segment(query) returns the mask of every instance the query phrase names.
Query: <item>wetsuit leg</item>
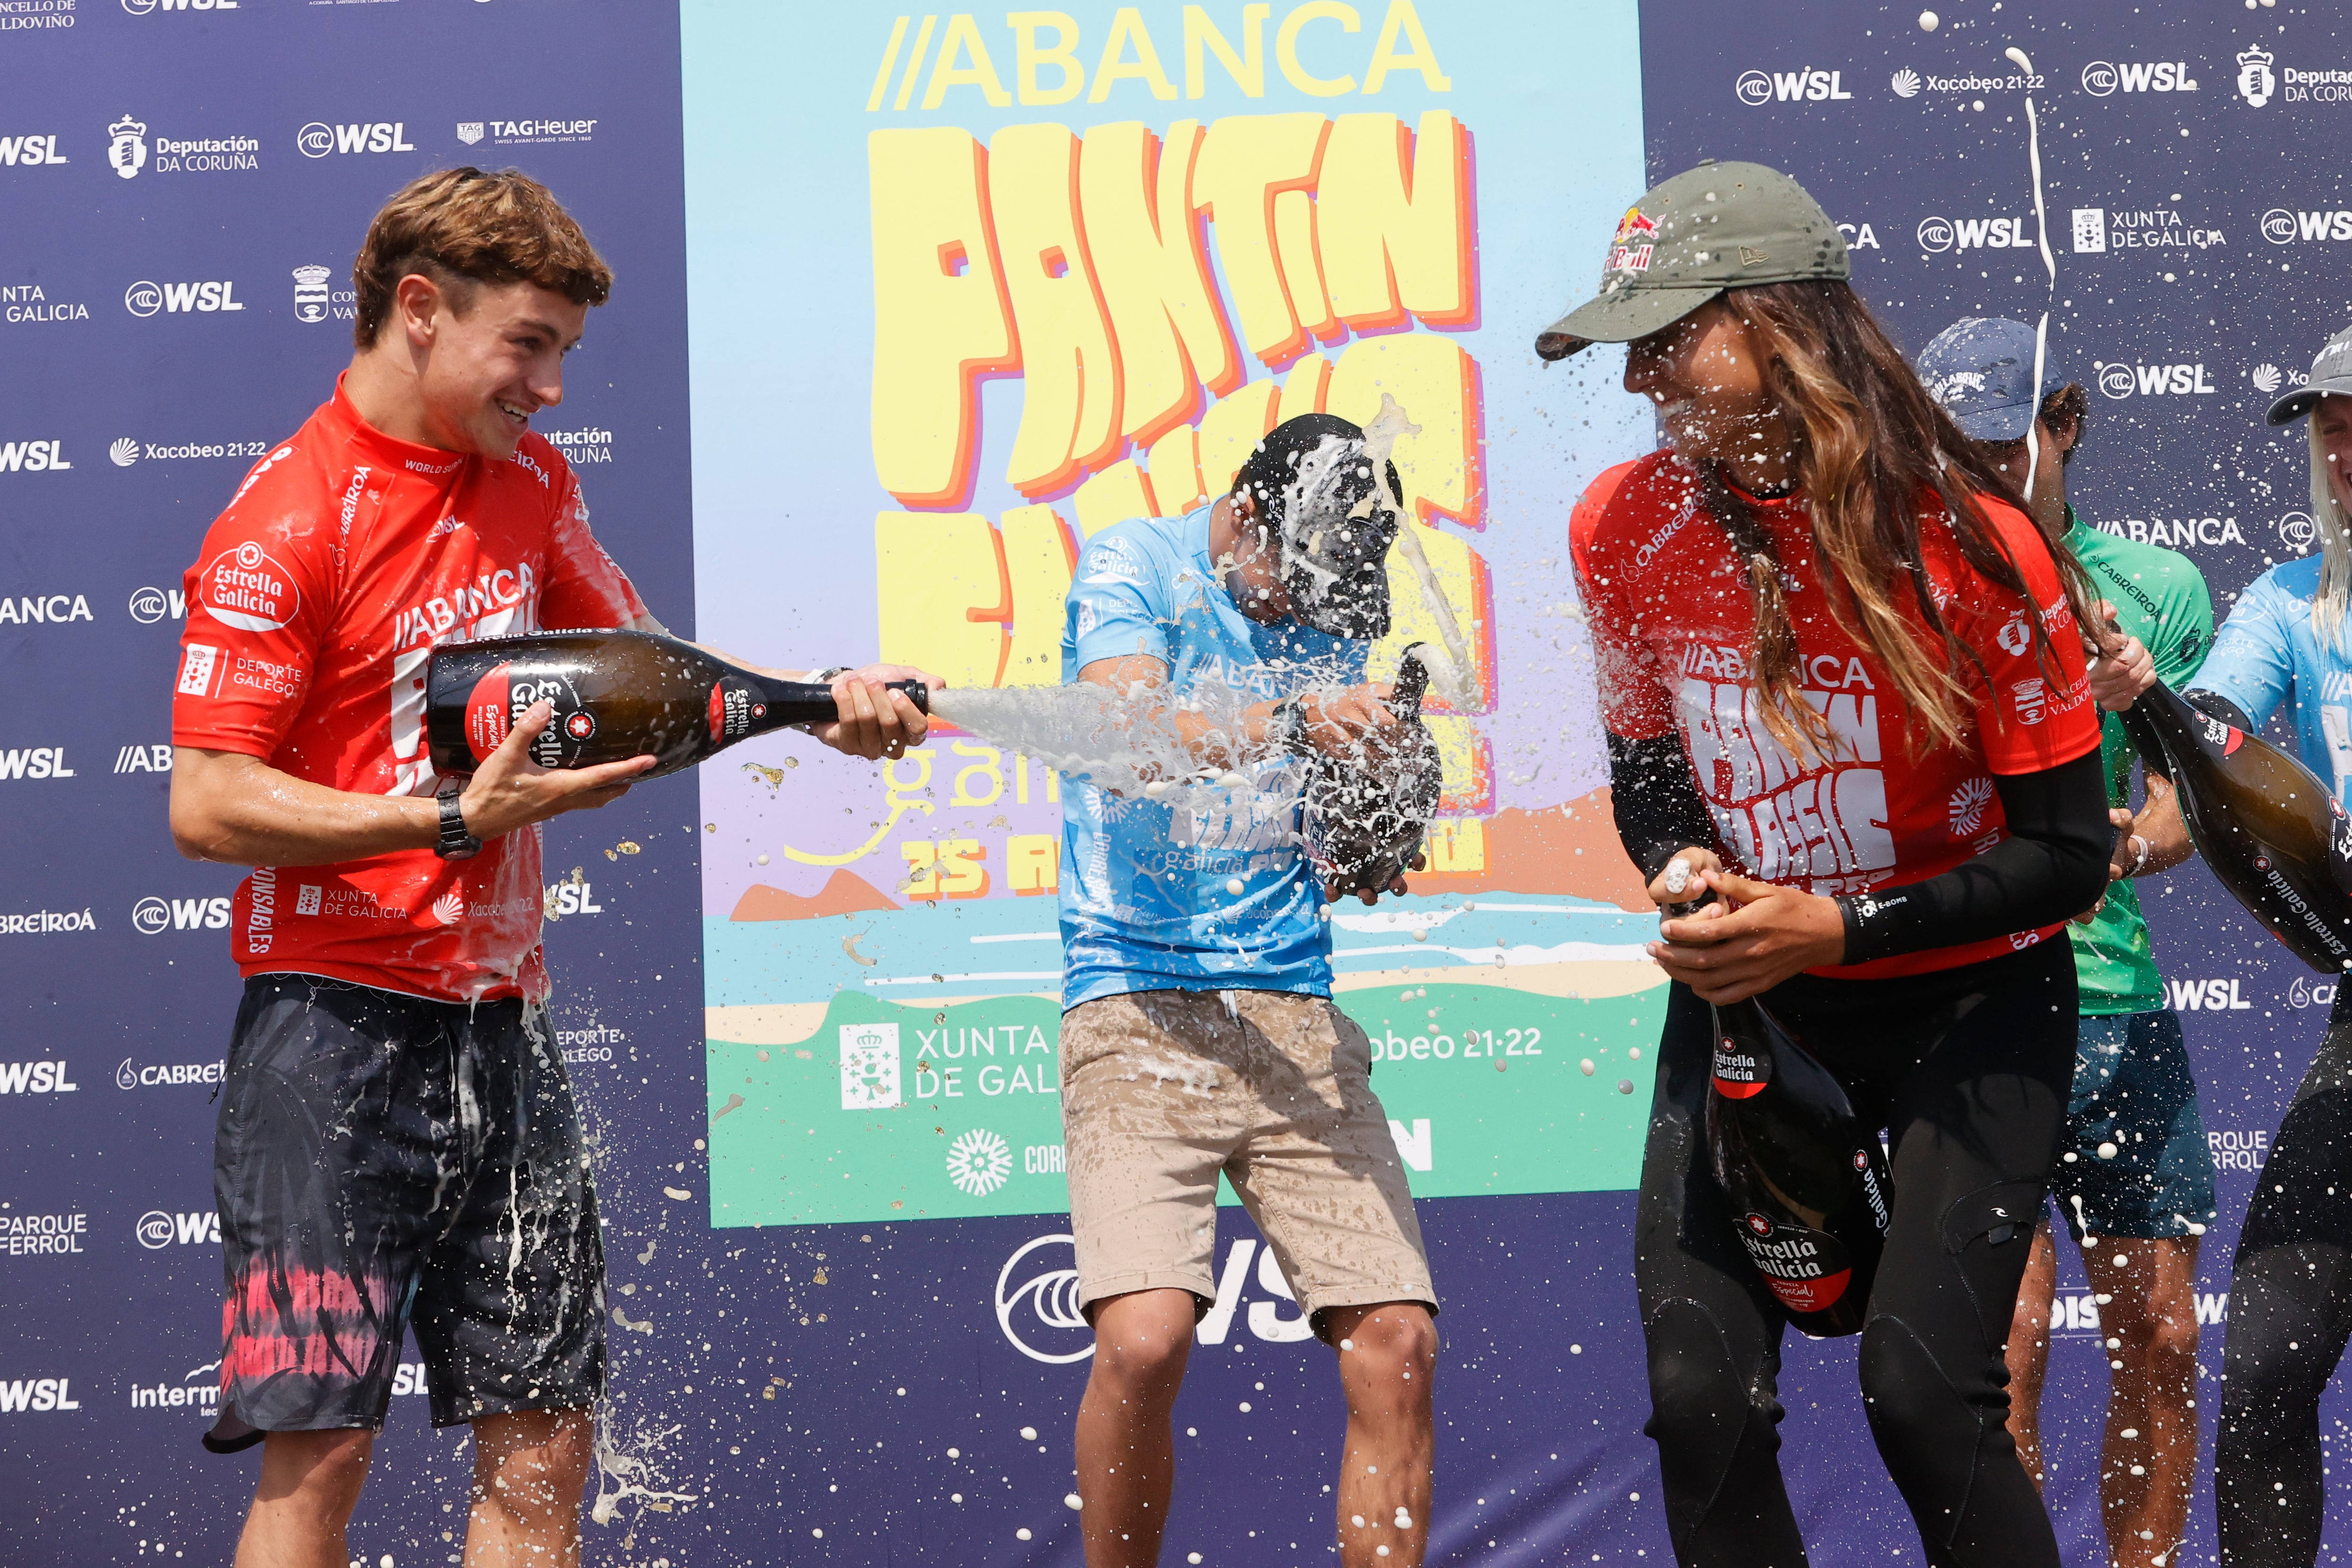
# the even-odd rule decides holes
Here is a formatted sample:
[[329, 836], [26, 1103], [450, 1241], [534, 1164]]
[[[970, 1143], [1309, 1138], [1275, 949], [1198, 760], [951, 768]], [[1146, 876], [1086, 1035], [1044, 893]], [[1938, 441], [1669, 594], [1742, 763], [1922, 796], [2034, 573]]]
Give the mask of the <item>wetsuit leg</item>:
[[1685, 1568], [1794, 1568], [1807, 1561], [1777, 1460], [1779, 1347], [1785, 1318], [1738, 1243], [1732, 1215], [1709, 1168], [1702, 1120], [1711, 1066], [1712, 1023], [1707, 1006], [1679, 983], [1670, 989], [1636, 1215], [1636, 1276], [1647, 1348], [1653, 1415], [1643, 1430], [1658, 1443], [1670, 1540]]
[[[1937, 1568], [2058, 1568], [2053, 1531], [2009, 1433], [2005, 1341], [2062, 1131], [2074, 1064], [2076, 999], [2071, 949], [2060, 941], [1972, 967], [1969, 989], [1950, 999], [1951, 1023], [1895, 1082], [1887, 1102], [1895, 1203], [1860, 1350], [1860, 1377], [1874, 1438], [1920, 1531], [1928, 1563]], [[1839, 1055], [1856, 1061], [1851, 1042]]]
[[2323, 1043], [2285, 1117], [2260, 1177], [2234, 1261], [2223, 1362], [2222, 1409], [2216, 1449], [2216, 1502], [2220, 1561], [2231, 1568], [2305, 1568], [2316, 1559], [2324, 1516], [2324, 1485], [2318, 1405], [2352, 1335], [2352, 1014], [2340, 991]]

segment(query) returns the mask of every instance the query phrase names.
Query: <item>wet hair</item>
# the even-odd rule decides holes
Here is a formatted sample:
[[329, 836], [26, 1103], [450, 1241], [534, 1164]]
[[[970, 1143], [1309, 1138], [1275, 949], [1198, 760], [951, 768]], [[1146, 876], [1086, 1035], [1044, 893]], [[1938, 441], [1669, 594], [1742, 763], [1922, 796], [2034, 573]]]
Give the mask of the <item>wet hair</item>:
[[[2347, 600], [2352, 600], [2352, 517], [2347, 517], [2342, 493], [2331, 480], [2331, 464], [2327, 440], [2320, 429], [2315, 403], [2309, 419], [2309, 487], [2313, 517], [2321, 544], [2321, 570], [2312, 600], [2312, 624], [2315, 636], [2323, 647], [2340, 653], [2347, 646], [2345, 626]], [[2342, 472], [2352, 477], [2352, 454], [2346, 454]]]
[[[1992, 584], [2032, 605], [2026, 580], [1976, 498], [2013, 494], [2012, 487], [1923, 388], [1910, 364], [1845, 281], [1809, 279], [1729, 289], [1723, 300], [1756, 334], [1765, 384], [1790, 427], [1792, 474], [1807, 505], [1822, 567], [1824, 600], [1841, 630], [1871, 648], [1900, 693], [1909, 739], [1958, 746], [1971, 725], [1962, 672], [1970, 668], [1988, 679], [1982, 658], [1957, 637], [1937, 608], [1921, 550], [1921, 516], [1941, 510], [1961, 556]], [[1792, 754], [1827, 756], [1835, 741], [1825, 718], [1803, 698], [1796, 640], [1770, 537], [1751, 505], [1710, 465], [1701, 470], [1704, 498], [1747, 565], [1756, 617], [1751, 655], [1764, 725]], [[2090, 626], [2087, 582], [2068, 552], [2050, 547], [2078, 625]], [[2044, 678], [2057, 685], [2055, 659], [2039, 613], [2026, 616]], [[1911, 599], [1925, 636], [1898, 609], [1898, 595]]]
[[[1326, 438], [1335, 437], [1361, 443], [1365, 433], [1360, 426], [1328, 413], [1308, 413], [1282, 422], [1262, 438], [1234, 475], [1231, 494], [1248, 497], [1256, 502], [1259, 520], [1278, 534], [1281, 529], [1286, 490], [1295, 479], [1299, 461], [1316, 451]], [[1390, 490], [1401, 500], [1403, 490], [1392, 460], [1386, 465]]]
[[352, 266], [356, 300], [354, 341], [362, 350], [373, 345], [391, 314], [399, 280], [413, 274], [426, 276], [451, 296], [454, 309], [467, 309], [475, 285], [528, 282], [557, 293], [580, 305], [603, 305], [609, 296], [613, 274], [579, 226], [546, 186], [515, 170], [491, 173], [466, 165], [423, 175], [398, 191], [375, 216]]
[[[2061, 468], [2069, 466], [2082, 448], [2087, 432], [2088, 395], [2080, 382], [2071, 382], [2046, 394], [2039, 405], [2036, 417], [2039, 424], [2054, 431], [2059, 426], [2071, 421], [2075, 430], [2075, 441], [2060, 454]], [[2004, 450], [2012, 447], [2022, 452], [2025, 437], [2004, 442], [1986, 441], [1979, 444], [1991, 450]], [[2021, 494], [2021, 484], [2011, 484], [2010, 489]], [[2018, 479], [2022, 479], [2023, 468], [2017, 469]]]

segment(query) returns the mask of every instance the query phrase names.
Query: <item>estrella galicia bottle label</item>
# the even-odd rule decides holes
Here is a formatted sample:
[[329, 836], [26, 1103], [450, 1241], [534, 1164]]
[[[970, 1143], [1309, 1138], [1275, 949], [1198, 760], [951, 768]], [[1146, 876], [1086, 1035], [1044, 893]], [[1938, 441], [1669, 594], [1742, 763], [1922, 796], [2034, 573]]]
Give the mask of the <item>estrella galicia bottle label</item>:
[[766, 710], [754, 688], [740, 679], [729, 675], [715, 682], [710, 690], [708, 707], [708, 723], [710, 739], [715, 745], [725, 745], [751, 734], [753, 721], [765, 715]]
[[532, 760], [543, 768], [562, 768], [574, 764], [597, 728], [595, 717], [569, 680], [555, 675], [516, 676], [510, 665], [502, 663], [485, 674], [474, 686], [466, 704], [465, 732], [467, 747], [477, 763], [487, 759], [533, 704], [545, 699], [552, 708], [550, 720], [529, 747]]
[[1876, 1229], [1883, 1236], [1890, 1223], [1890, 1214], [1886, 1197], [1879, 1180], [1870, 1151], [1857, 1148], [1852, 1155], [1852, 1163]]
[[1827, 1232], [1777, 1221], [1759, 1212], [1748, 1212], [1737, 1226], [1744, 1247], [1769, 1289], [1787, 1310], [1797, 1314], [1826, 1311], [1843, 1297], [1852, 1278], [1852, 1267], [1844, 1247]]
[[1759, 1094], [1771, 1081], [1771, 1060], [1769, 1053], [1719, 1033], [1715, 1039], [1712, 1074], [1716, 1091], [1732, 1100], [1746, 1100]]

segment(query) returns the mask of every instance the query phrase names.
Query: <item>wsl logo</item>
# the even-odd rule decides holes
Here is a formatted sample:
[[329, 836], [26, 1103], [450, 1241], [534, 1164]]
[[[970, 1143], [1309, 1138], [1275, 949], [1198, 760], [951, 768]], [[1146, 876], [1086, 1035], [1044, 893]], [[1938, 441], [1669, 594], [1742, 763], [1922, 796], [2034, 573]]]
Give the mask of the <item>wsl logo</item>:
[[2207, 379], [2206, 368], [2201, 363], [2161, 364], [2098, 362], [2094, 364], [2096, 382], [2102, 394], [2118, 401], [2136, 395], [2210, 395], [2220, 390]]
[[148, 151], [144, 137], [147, 126], [126, 114], [125, 118], [108, 126], [109, 138], [108, 161], [120, 178], [127, 180], [136, 177], [147, 162]]
[[1996, 248], [2036, 248], [2039, 241], [2023, 216], [2011, 216], [1951, 219], [1939, 216], [1930, 216], [1920, 222], [1916, 232], [1919, 247], [1927, 254]]
[[234, 298], [234, 280], [218, 280], [160, 284], [142, 279], [126, 289], [124, 306], [131, 314], [144, 319], [162, 312], [239, 312], [246, 307]]
[[2187, 61], [2145, 63], [2095, 60], [2084, 66], [2080, 79], [2084, 90], [2093, 96], [2105, 97], [2116, 92], [2193, 92], [2199, 90], [2199, 83], [2189, 75]]
[[[994, 1292], [995, 1313], [1002, 1331], [1013, 1347], [1029, 1359], [1048, 1364], [1067, 1364], [1087, 1359], [1094, 1352], [1093, 1339], [1079, 1303], [1079, 1275], [1075, 1264], [1075, 1236], [1059, 1233], [1036, 1237], [1016, 1249], [1001, 1270]], [[1059, 1261], [1048, 1249], [1067, 1247], [1068, 1266], [1051, 1267]]]
[[1792, 71], [1767, 73], [1757, 69], [1745, 72], [1735, 81], [1735, 93], [1741, 102], [1755, 108], [1772, 102], [1848, 100], [1854, 95], [1842, 88], [1841, 72], [1801, 68]]
[[342, 153], [411, 152], [417, 150], [404, 136], [404, 122], [329, 123], [313, 121], [303, 126], [297, 135], [298, 149], [304, 156], [315, 159]]

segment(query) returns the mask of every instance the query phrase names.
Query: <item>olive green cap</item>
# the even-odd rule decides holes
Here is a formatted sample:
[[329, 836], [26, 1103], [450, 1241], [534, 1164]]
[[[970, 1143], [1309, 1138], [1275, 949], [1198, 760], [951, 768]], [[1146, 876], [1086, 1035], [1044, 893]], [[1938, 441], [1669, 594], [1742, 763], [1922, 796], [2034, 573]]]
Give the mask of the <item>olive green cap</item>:
[[1707, 161], [1652, 188], [1622, 218], [1608, 248], [1598, 294], [1538, 335], [1536, 352], [1546, 361], [1564, 359], [1595, 342], [1622, 342], [1649, 336], [1731, 288], [1803, 279], [1849, 279], [1850, 261], [1844, 240], [1822, 207], [1792, 177], [1758, 163]]

